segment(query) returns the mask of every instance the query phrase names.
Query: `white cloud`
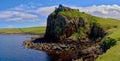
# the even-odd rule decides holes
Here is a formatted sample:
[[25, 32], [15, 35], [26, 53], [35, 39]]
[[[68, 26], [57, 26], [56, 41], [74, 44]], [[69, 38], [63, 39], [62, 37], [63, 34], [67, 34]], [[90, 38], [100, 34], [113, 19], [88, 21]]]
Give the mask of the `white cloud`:
[[47, 22], [44, 22], [40, 23], [40, 26], [46, 26], [47, 24]]
[[0, 18], [5, 18], [12, 17], [10, 16], [12, 15], [7, 12], [0, 12]]
[[36, 14], [36, 10], [39, 8], [37, 7], [43, 5], [41, 4], [37, 4], [35, 5], [34, 3], [30, 3], [26, 5], [24, 4], [22, 4], [13, 8], [7, 9], [9, 10], [0, 11], [0, 22], [1, 20], [4, 21], [2, 20], [6, 21], [10, 21], [23, 22], [31, 22], [41, 20], [40, 15], [39, 16], [37, 12]]
[[113, 18], [120, 19], [119, 15], [120, 17], [120, 6], [115, 4], [113, 5], [103, 5], [97, 6], [95, 5], [87, 7], [72, 7], [74, 8], [78, 8], [80, 11], [88, 13], [93, 15], [102, 17], [107, 18]]
[[6, 27], [9, 28], [13, 28], [13, 25], [10, 24]]
[[[46, 17], [52, 12], [56, 9], [54, 8], [57, 7], [56, 5], [52, 6], [41, 7], [40, 5], [35, 6], [35, 4], [29, 5], [31, 6], [26, 5], [22, 5], [21, 3], [21, 5], [11, 9], [3, 11], [0, 11], [0, 19], [3, 19], [7, 21], [11, 21], [22, 22], [26, 22], [33, 21], [42, 20], [41, 16], [42, 18], [42, 16]], [[87, 7], [80, 7], [74, 6], [70, 6], [68, 7], [76, 8], [83, 12], [84, 12], [97, 16], [108, 18], [113, 18], [120, 19], [119, 15], [120, 17], [120, 6], [115, 4], [113, 5], [103, 5], [97, 6], [95, 5]], [[46, 25], [46, 23], [42, 24], [45, 25]]]
[[56, 9], [54, 8], [58, 6], [50, 6], [48, 7], [41, 7], [36, 10], [36, 13], [39, 13], [40, 15], [47, 16]]
[[[115, 4], [112, 5], [101, 5], [97, 6], [95, 5], [87, 7], [83, 7], [71, 6], [67, 6], [70, 7], [75, 8], [80, 10], [80, 11], [88, 13], [93, 15], [102, 17], [107, 18], [113, 18], [120, 19], [119, 15], [120, 17], [120, 6]], [[54, 8], [58, 6], [50, 6], [48, 7], [42, 7], [38, 8], [36, 12], [39, 13], [39, 14], [47, 17], [47, 16], [56, 9]]]
[[3, 11], [1, 12], [0, 13], [0, 19], [3, 19], [7, 21], [11, 21], [22, 22], [29, 22], [39, 20], [39, 17], [36, 15], [24, 12], [16, 11]]

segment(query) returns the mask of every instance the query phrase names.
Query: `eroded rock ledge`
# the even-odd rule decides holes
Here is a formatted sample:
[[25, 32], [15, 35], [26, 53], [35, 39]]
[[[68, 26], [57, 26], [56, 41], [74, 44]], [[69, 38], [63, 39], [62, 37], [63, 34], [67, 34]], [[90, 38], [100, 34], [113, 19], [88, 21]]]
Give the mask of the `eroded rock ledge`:
[[102, 55], [102, 52], [99, 45], [100, 44], [100, 40], [97, 42], [96, 43], [88, 40], [81, 40], [75, 41], [70, 39], [66, 39], [65, 42], [51, 43], [35, 43], [32, 41], [25, 41], [25, 47], [34, 49], [39, 50], [41, 50], [47, 52], [49, 56], [50, 55], [52, 57], [52, 61], [73, 61], [71, 60], [80, 61], [94, 61], [101, 53]]

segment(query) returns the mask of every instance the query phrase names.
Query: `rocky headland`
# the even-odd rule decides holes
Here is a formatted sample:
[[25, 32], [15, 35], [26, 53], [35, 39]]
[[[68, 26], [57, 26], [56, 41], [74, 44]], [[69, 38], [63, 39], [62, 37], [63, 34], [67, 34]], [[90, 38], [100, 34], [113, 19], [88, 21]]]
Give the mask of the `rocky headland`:
[[91, 21], [87, 20], [81, 16], [87, 14], [83, 12], [79, 12], [79, 10], [77, 9], [71, 9], [71, 8], [60, 5], [59, 6], [59, 7], [55, 9], [55, 11], [53, 12], [48, 16], [47, 23], [46, 33], [45, 33], [44, 37], [38, 38], [37, 39], [35, 38], [29, 41], [29, 40], [24, 42], [25, 47], [33, 49], [40, 50], [47, 52], [51, 57], [51, 61], [95, 61], [96, 58], [103, 53], [103, 52], [100, 45], [101, 45], [102, 39], [105, 35], [106, 34], [104, 30], [99, 26], [95, 20]]

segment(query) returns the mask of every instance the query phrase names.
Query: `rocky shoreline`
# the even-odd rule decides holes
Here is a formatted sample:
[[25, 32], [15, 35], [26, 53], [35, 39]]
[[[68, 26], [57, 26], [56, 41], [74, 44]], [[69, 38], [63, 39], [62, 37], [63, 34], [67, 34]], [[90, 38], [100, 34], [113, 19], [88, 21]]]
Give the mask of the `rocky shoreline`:
[[102, 52], [100, 48], [100, 41], [96, 42], [93, 42], [89, 40], [77, 40], [77, 41], [70, 39], [66, 39], [66, 41], [64, 42], [53, 43], [51, 42], [52, 43], [42, 42], [42, 41], [38, 43], [39, 42], [35, 43], [32, 39], [32, 41], [29, 40], [24, 42], [25, 47], [38, 50], [43, 51], [45, 51], [49, 55], [51, 56], [51, 60], [54, 61], [95, 61], [95, 60], [98, 56], [102, 54]]

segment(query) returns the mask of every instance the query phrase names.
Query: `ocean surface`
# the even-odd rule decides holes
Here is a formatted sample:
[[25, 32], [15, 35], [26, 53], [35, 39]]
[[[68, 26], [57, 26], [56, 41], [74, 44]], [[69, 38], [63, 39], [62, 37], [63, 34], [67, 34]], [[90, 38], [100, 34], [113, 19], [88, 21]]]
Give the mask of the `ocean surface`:
[[34, 50], [32, 49], [28, 49], [24, 47], [23, 42], [23, 41], [28, 40], [32, 39], [30, 38], [32, 37], [36, 37], [36, 35], [16, 35], [18, 34], [14, 35], [16, 34], [10, 35], [6, 35], [0, 34], [0, 61], [49, 61], [49, 57], [45, 52], [41, 51]]

